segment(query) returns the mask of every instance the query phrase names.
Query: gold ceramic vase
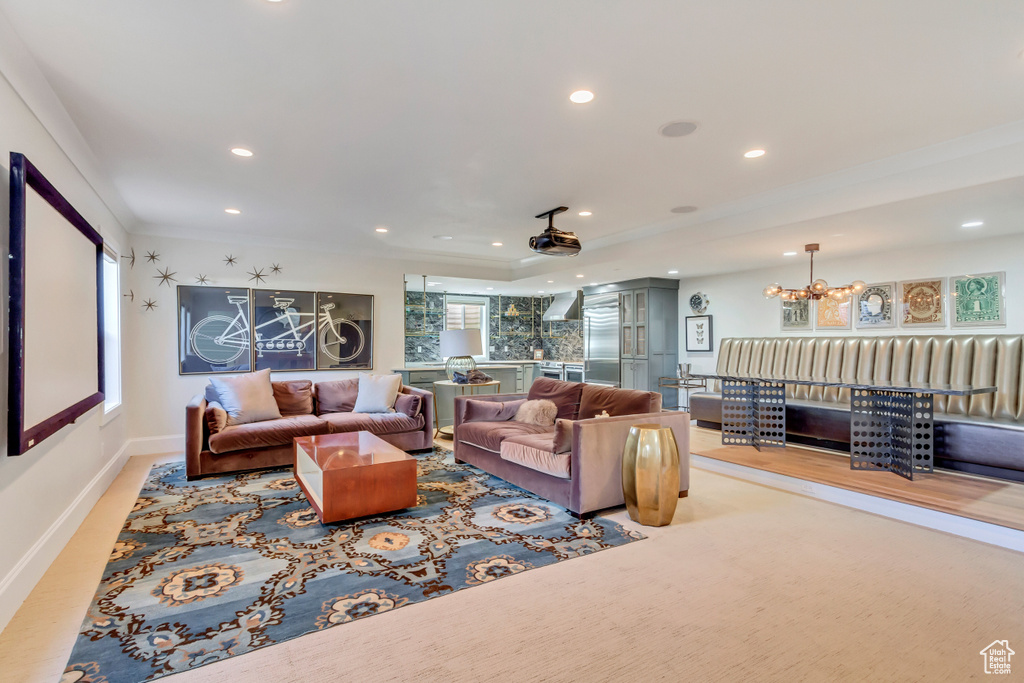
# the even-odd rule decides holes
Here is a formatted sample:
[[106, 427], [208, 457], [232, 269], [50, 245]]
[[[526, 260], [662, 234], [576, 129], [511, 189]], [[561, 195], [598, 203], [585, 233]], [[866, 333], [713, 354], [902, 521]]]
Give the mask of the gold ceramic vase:
[[631, 427], [625, 444], [622, 465], [622, 481], [624, 497], [629, 516], [633, 520], [647, 526], [662, 526], [670, 524], [678, 502], [679, 488], [679, 456], [677, 444], [672, 429], [656, 424], [639, 424]]

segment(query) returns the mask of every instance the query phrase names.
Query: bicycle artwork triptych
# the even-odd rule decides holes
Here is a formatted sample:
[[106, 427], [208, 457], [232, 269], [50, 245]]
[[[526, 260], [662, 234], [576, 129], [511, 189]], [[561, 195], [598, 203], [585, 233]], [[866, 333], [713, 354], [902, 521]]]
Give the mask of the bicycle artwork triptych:
[[179, 374], [246, 372], [255, 370], [290, 371], [337, 369], [341, 370], [372, 369], [373, 296], [347, 293], [270, 290], [183, 285], [178, 287], [179, 340]]

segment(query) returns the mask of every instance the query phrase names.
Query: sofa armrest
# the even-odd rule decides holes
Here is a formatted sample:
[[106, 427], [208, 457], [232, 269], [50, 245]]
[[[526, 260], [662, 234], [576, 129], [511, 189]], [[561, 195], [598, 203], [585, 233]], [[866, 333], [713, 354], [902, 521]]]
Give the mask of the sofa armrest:
[[434, 411], [434, 405], [432, 392], [406, 385], [403, 385], [400, 390], [401, 393], [419, 396], [421, 400], [420, 412], [424, 417], [424, 429], [429, 430], [430, 434], [433, 435]]
[[527, 398], [527, 393], [517, 393], [513, 394], [480, 394], [460, 396], [455, 396], [454, 403], [454, 427], [457, 428], [464, 420], [466, 408], [466, 402], [470, 400], [494, 402], [503, 402], [517, 400]]
[[207, 448], [208, 435], [205, 417], [205, 413], [207, 406], [207, 401], [203, 393], [193, 396], [186, 406], [185, 448], [186, 474], [190, 478], [201, 474], [201, 452]]
[[623, 504], [621, 465], [623, 450], [630, 427], [637, 424], [654, 424], [672, 428], [678, 447], [680, 462], [680, 492], [688, 490], [690, 461], [689, 432], [690, 416], [685, 412], [666, 411], [662, 412], [580, 420], [573, 422], [573, 442], [571, 454], [570, 467], [573, 482], [570, 497], [573, 509], [583, 513]]

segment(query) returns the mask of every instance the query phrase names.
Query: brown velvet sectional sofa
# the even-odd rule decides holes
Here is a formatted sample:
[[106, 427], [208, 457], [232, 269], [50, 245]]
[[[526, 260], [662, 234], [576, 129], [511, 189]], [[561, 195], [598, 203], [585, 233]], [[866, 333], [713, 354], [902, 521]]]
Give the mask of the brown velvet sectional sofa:
[[207, 386], [205, 395], [195, 395], [186, 407], [186, 471], [188, 479], [224, 473], [291, 465], [293, 456], [292, 440], [297, 437], [366, 430], [404, 451], [428, 450], [433, 447], [433, 398], [430, 392], [407, 386], [401, 388], [393, 413], [352, 413], [358, 391], [358, 378], [315, 383], [309, 380], [272, 381], [275, 400], [282, 418], [226, 427], [227, 414], [219, 404], [212, 385]]
[[[460, 396], [455, 398], [454, 454], [457, 461], [468, 463], [564, 507], [577, 516], [624, 504], [621, 475], [622, 452], [630, 427], [635, 424], [655, 424], [673, 428], [680, 456], [680, 497], [685, 496], [689, 486], [689, 415], [683, 412], [661, 411], [661, 394], [654, 392], [638, 391], [538, 378], [526, 394]], [[549, 399], [558, 407], [558, 419], [553, 427], [516, 422], [513, 418], [525, 399]], [[610, 417], [595, 417], [606, 411]]]

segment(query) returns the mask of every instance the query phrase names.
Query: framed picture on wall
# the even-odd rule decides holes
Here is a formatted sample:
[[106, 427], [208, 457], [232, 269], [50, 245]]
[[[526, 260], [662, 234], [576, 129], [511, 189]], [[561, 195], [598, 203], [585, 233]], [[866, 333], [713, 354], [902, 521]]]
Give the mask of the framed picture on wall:
[[895, 298], [896, 286], [893, 282], [868, 285], [856, 298], [856, 305], [853, 313], [856, 327], [860, 329], [869, 328], [890, 328], [895, 326]]
[[935, 278], [899, 282], [900, 323], [902, 327], [923, 328], [928, 327], [940, 328], [945, 327], [944, 287], [944, 278]]
[[816, 329], [851, 329], [851, 299], [849, 298], [845, 301], [839, 301], [827, 297], [817, 300], [815, 308], [816, 312]]
[[709, 352], [713, 350], [713, 341], [712, 316], [708, 315], [700, 316], [688, 316], [685, 318], [686, 352]]
[[787, 300], [781, 300], [781, 329], [784, 331], [808, 331], [812, 329], [812, 321], [810, 311], [810, 301], [805, 299], [791, 301]]
[[317, 292], [317, 368], [350, 370], [361, 369], [373, 369], [373, 295], [326, 292]]
[[178, 301], [178, 337], [179, 375], [216, 373], [247, 372], [251, 371], [250, 330], [250, 290], [246, 288], [228, 288], [179, 285], [177, 289]]
[[951, 323], [953, 327], [997, 327], [1006, 325], [1005, 300], [1005, 271], [972, 275], [955, 276], [950, 278]]
[[257, 289], [252, 291], [253, 345], [253, 366], [256, 371], [268, 368], [275, 372], [284, 371], [311, 370], [315, 368], [316, 361], [315, 352], [317, 341], [316, 295], [312, 292], [267, 290]]

